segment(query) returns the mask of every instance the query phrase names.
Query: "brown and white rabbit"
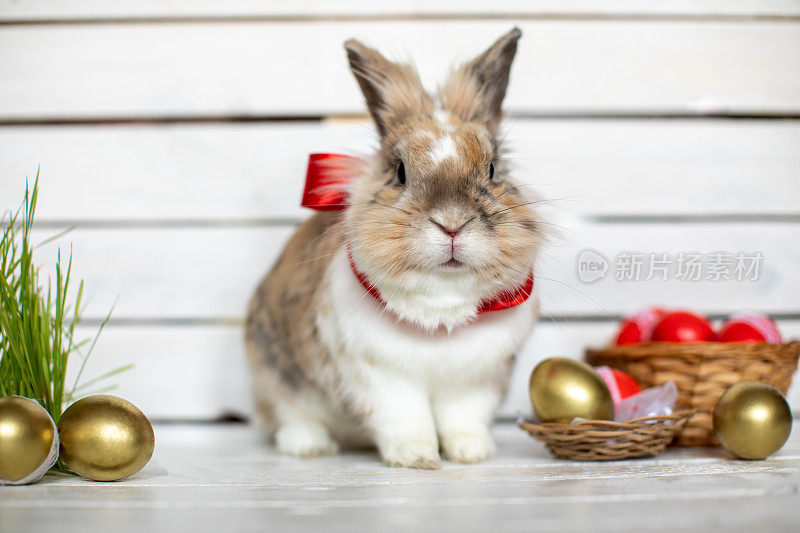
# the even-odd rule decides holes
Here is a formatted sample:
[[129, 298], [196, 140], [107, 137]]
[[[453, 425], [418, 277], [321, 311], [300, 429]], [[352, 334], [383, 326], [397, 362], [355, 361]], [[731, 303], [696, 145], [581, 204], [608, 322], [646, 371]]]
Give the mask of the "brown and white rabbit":
[[[490, 458], [495, 448], [488, 426], [504, 393], [516, 353], [531, 330], [538, 311], [535, 297], [506, 310], [477, 314], [482, 301], [523, 286], [533, 267], [542, 238], [539, 218], [509, 177], [506, 163], [499, 157], [501, 109], [520, 32], [516, 27], [479, 56], [454, 70], [435, 96], [425, 92], [412, 66], [393, 62], [354, 39], [344, 43], [349, 61], [380, 135], [380, 150], [360, 167], [350, 189], [349, 206], [345, 211], [318, 213], [301, 224], [251, 300], [246, 327], [246, 341], [258, 412], [273, 433], [279, 451], [301, 457], [336, 453], [340, 445], [376, 445], [385, 463], [393, 466], [433, 468], [440, 467], [440, 448], [450, 461], [477, 462]], [[381, 295], [380, 301], [361, 284], [356, 272]]]

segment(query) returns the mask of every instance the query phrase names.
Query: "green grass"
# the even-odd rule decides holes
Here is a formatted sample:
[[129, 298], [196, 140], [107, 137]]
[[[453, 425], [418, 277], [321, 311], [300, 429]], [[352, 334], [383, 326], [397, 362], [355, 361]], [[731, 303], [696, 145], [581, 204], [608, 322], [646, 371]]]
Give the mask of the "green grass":
[[[30, 243], [38, 194], [38, 174], [31, 190], [26, 184], [24, 203], [15, 213], [3, 217], [2, 234], [0, 241], [0, 397], [18, 395], [34, 399], [41, 403], [57, 423], [65, 407], [96, 385], [109, 377], [130, 367], [121, 367], [81, 384], [86, 362], [110, 316], [110, 311], [93, 338], [76, 342], [75, 333], [80, 317], [83, 281], [74, 288], [70, 286], [72, 254], [64, 261], [59, 250], [54, 278], [47, 279], [43, 286], [33, 255], [35, 247]], [[80, 365], [73, 383], [66, 384], [67, 365], [77, 357]], [[38, 245], [41, 246], [61, 237], [62, 233]]]

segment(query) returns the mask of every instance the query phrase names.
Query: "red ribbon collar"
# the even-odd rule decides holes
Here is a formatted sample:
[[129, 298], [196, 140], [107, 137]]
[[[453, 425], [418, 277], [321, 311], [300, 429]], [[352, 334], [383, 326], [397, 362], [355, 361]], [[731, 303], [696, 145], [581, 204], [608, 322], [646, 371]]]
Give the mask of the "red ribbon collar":
[[[348, 172], [356, 158], [340, 154], [324, 153], [316, 153], [309, 156], [306, 181], [301, 205], [319, 211], [333, 211], [346, 209], [349, 205], [347, 187], [351, 176]], [[523, 285], [512, 292], [503, 292], [488, 300], [484, 300], [477, 311], [479, 314], [507, 309], [521, 304], [529, 298], [533, 290], [534, 278], [532, 270]], [[348, 260], [354, 274], [364, 289], [377, 300], [385, 304], [380, 292], [368, 282], [366, 276], [357, 269], [348, 244]]]

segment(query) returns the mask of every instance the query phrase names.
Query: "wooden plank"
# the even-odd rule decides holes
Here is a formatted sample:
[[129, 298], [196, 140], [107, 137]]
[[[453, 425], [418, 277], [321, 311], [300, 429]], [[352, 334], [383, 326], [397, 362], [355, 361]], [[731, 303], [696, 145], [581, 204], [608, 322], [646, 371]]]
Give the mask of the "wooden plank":
[[578, 463], [553, 459], [542, 447], [511, 424], [498, 425], [493, 432], [499, 447], [497, 457], [478, 465], [444, 463], [441, 470], [427, 471], [383, 467], [374, 452], [351, 452], [337, 456], [310, 460], [282, 457], [265, 444], [257, 428], [241, 425], [177, 425], [156, 425], [157, 445], [152, 461], [141, 472], [117, 484], [97, 483], [75, 476], [50, 476], [30, 487], [0, 487], [0, 511], [5, 529], [20, 533], [59, 531], [65, 533], [112, 530], [124, 533], [138, 533], [144, 524], [154, 531], [254, 531], [268, 523], [271, 531], [347, 532], [374, 530], [376, 522], [384, 532], [427, 531], [469, 533], [496, 531], [519, 533], [535, 530], [539, 532], [606, 531], [635, 532], [661, 527], [683, 531], [793, 531], [800, 517], [795, 488], [800, 478], [798, 425], [782, 450], [766, 461], [732, 461], [718, 449], [669, 449], [656, 458], [600, 463]]
[[[556, 316], [560, 314], [624, 314], [641, 307], [643, 303], [692, 308], [709, 313], [723, 314], [742, 309], [760, 309], [767, 312], [794, 313], [797, 308], [795, 295], [800, 295], [800, 286], [795, 286], [792, 272], [800, 257], [800, 249], [785, 245], [800, 236], [800, 225], [792, 223], [716, 223], [590, 224], [584, 225], [564, 221], [552, 230], [561, 233], [546, 250], [540, 265], [542, 274], [537, 282], [542, 291], [542, 308]], [[722, 270], [734, 269], [735, 257], [741, 253], [743, 258], [760, 254], [758, 279], [749, 281], [715, 281], [713, 271], [717, 262]], [[592, 280], [591, 271], [577, 272], [578, 262], [592, 261], [597, 257], [588, 249], [598, 252], [609, 268], [604, 276], [589, 284], [577, 280]], [[704, 265], [697, 278], [687, 272], [685, 267], [680, 275], [678, 261], [682, 253], [684, 262], [693, 254], [700, 254]], [[627, 281], [627, 267], [641, 260], [642, 266], [634, 281]], [[662, 276], [659, 272], [659, 260], [668, 271]], [[723, 252], [729, 256], [715, 258], [715, 252]], [[751, 279], [743, 275], [738, 279]]]
[[[249, 417], [253, 414], [248, 371], [243, 350], [243, 334], [239, 326], [229, 325], [110, 325], [105, 330], [87, 364], [84, 377], [88, 379], [134, 362], [135, 368], [111, 378], [105, 383], [118, 385], [112, 393], [128, 398], [155, 420], [211, 420], [228, 415]], [[564, 321], [556, 323], [544, 321], [537, 325], [532, 336], [519, 355], [507, 397], [499, 412], [499, 416], [513, 418], [520, 414], [528, 416], [531, 410], [527, 389], [528, 378], [532, 369], [540, 360], [553, 356], [581, 357], [586, 346], [602, 346], [615, 333], [615, 322], [585, 323]], [[800, 320], [785, 320], [778, 323], [785, 338], [800, 338]], [[794, 411], [800, 413], [800, 384], [795, 383], [787, 396]], [[81, 339], [93, 336], [96, 329], [86, 326], [79, 329]], [[79, 363], [74, 361], [69, 373], [70, 384]]]
[[[129, 399], [154, 420], [212, 420], [227, 415], [250, 416], [252, 412], [249, 377], [243, 349], [243, 332], [239, 326], [152, 326], [144, 325], [118, 326], [110, 325], [102, 332], [95, 349], [89, 357], [81, 382], [133, 363], [134, 368], [111, 377], [86, 391], [90, 392], [110, 386], [116, 387], [109, 392]], [[97, 327], [81, 326], [78, 331], [79, 339], [94, 338]], [[81, 361], [77, 358], [68, 368], [68, 383], [73, 384]]]
[[[76, 280], [82, 278], [86, 281], [86, 317], [103, 317], [118, 299], [114, 314], [115, 318], [200, 318], [243, 317], [250, 294], [259, 280], [278, 256], [285, 241], [292, 232], [292, 227], [198, 228], [179, 228], [165, 229], [156, 227], [151, 229], [77, 229], [58, 244], [65, 253], [72, 244], [74, 252], [73, 274]], [[55, 263], [57, 248], [49, 245], [40, 250], [39, 261], [49, 272]], [[39, 235], [52, 235], [54, 230], [43, 230]]]
[[[724, 223], [583, 224], [566, 220], [549, 229], [563, 232], [561, 237], [553, 236], [537, 268], [537, 285], [544, 312], [553, 316], [574, 315], [608, 316], [627, 313], [647, 304], [686, 306], [710, 313], [721, 313], [750, 308], [776, 313], [797, 313], [800, 289], [795, 266], [800, 263], [800, 248], [790, 245], [800, 237], [800, 223]], [[58, 245], [66, 250], [72, 242], [75, 256], [74, 277], [86, 279], [87, 317], [103, 317], [118, 296], [115, 318], [170, 318], [174, 319], [241, 318], [253, 288], [279, 254], [285, 240], [293, 230], [289, 227], [157, 228], [106, 229], [78, 228]], [[761, 254], [757, 279], [717, 281], [705, 279], [719, 260], [711, 255], [715, 252]], [[649, 257], [641, 257], [640, 281], [626, 280], [623, 253], [670, 254], [670, 269], [664, 282], [658, 267], [649, 281]], [[595, 258], [580, 256], [587, 247], [601, 253], [608, 265], [605, 277], [590, 284], [579, 281], [576, 262]], [[699, 282], [684, 274], [683, 279], [676, 277], [677, 255], [682, 252], [702, 252], [704, 265]], [[39, 250], [38, 261], [48, 267], [54, 263], [56, 246], [52, 244]], [[53, 234], [57, 230], [40, 230], [37, 240]], [[733, 277], [734, 264], [720, 267]], [[744, 266], [756, 266], [749, 259]]]
[[739, 0], [735, 1], [715, 0], [701, 2], [685, 1], [646, 3], [634, 0], [615, 0], [562, 2], [557, 0], [501, 0], [490, 3], [480, 0], [445, 0], [425, 1], [413, 0], [400, 3], [378, 2], [371, 0], [351, 0], [335, 2], [312, 0], [299, 3], [288, 3], [275, 0], [230, 0], [223, 3], [207, 0], [188, 1], [184, 0], [124, 0], [111, 3], [101, 0], [26, 0], [22, 2], [13, 0], [1, 0], [0, 5], [0, 20], [29, 21], [120, 19], [210, 19], [234, 17], [293, 18], [375, 17], [514, 16], [521, 18], [540, 16], [562, 17], [625, 16], [655, 17], [662, 16], [700, 16], [704, 17], [759, 16], [799, 16], [800, 10], [798, 3], [790, 0]]
[[0, 128], [0, 173], [7, 178], [0, 182], [0, 198], [5, 206], [17, 204], [25, 175], [33, 177], [41, 164], [39, 220], [95, 220], [99, 219], [154, 220], [262, 219], [306, 216], [308, 212], [299, 207], [308, 155], [312, 152], [367, 150], [374, 142], [371, 126], [344, 123], [332, 126], [317, 122], [250, 124], [20, 127]]
[[[435, 86], [452, 62], [475, 54], [512, 25], [506, 21], [358, 22], [271, 23], [265, 22], [109, 25], [5, 26], [0, 29], [0, 49], [14, 52], [0, 54], [0, 121], [31, 120], [214, 116], [312, 116], [363, 112], [362, 100], [346, 64], [341, 42], [353, 35], [388, 52], [401, 50], [416, 60], [427, 86]], [[542, 21], [520, 23], [525, 35], [516, 63], [507, 101], [509, 110], [515, 114], [696, 113], [794, 114], [800, 112], [800, 97], [794, 73], [800, 70], [800, 24], [780, 22], [600, 22]]]
[[[0, 205], [12, 207], [20, 201], [25, 176], [33, 177], [41, 165], [39, 221], [116, 221], [257, 220], [307, 217], [308, 212], [299, 206], [308, 153], [316, 151], [368, 153], [376, 142], [369, 122], [354, 120], [320, 123], [204, 124], [0, 127]], [[504, 126], [509, 154], [518, 182], [533, 184], [528, 190], [549, 199], [564, 199], [549, 206], [554, 213], [572, 212], [587, 215], [623, 215], [796, 214], [800, 188], [800, 122], [743, 120], [732, 121], [552, 120], [511, 119]]]
[[271, 531], [346, 532], [372, 530], [377, 522], [384, 532], [427, 531], [474, 533], [488, 530], [518, 533], [535, 529], [542, 532], [603, 531], [638, 532], [663, 525], [679, 531], [740, 530], [793, 531], [800, 516], [795, 493], [799, 468], [797, 426], [783, 449], [767, 461], [732, 461], [718, 449], [669, 449], [656, 458], [589, 464], [552, 459], [542, 446], [508, 423], [495, 428], [499, 454], [488, 462], [479, 465], [443, 464], [442, 470], [428, 471], [384, 467], [373, 452], [352, 452], [333, 457], [305, 460], [280, 456], [266, 444], [256, 428], [240, 425], [157, 425], [157, 445], [153, 459], [141, 473], [113, 485], [93, 482], [76, 476], [49, 476], [43, 481], [24, 488], [2, 487], [0, 505], [7, 530], [22, 533], [57, 531], [65, 533], [105, 530], [135, 533], [145, 524], [153, 530], [252, 531], [268, 523]]

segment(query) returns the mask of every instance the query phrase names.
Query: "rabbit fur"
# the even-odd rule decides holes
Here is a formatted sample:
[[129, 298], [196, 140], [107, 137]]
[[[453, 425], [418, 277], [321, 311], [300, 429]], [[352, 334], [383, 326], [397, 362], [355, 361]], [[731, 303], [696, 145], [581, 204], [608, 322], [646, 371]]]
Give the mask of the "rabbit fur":
[[[480, 302], [522, 285], [534, 265], [542, 239], [541, 221], [531, 204], [510, 178], [508, 164], [501, 155], [501, 107], [521, 32], [515, 27], [478, 57], [453, 69], [436, 94], [426, 93], [413, 66], [392, 61], [354, 39], [345, 43], [347, 57], [377, 129], [380, 145], [375, 154], [353, 165], [348, 209], [315, 214], [300, 225], [251, 299], [246, 325], [246, 345], [258, 413], [283, 453], [304, 457], [336, 453], [341, 446], [376, 446], [385, 464], [402, 467], [438, 468], [442, 454], [451, 461], [469, 463], [487, 460], [496, 450], [488, 427], [506, 389], [516, 353], [530, 332], [538, 312], [536, 297], [503, 311], [477, 314]], [[365, 291], [351, 268], [348, 253], [358, 269], [383, 297], [381, 302]]]

